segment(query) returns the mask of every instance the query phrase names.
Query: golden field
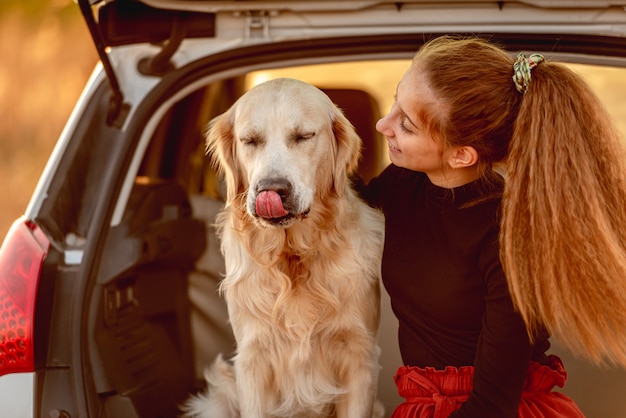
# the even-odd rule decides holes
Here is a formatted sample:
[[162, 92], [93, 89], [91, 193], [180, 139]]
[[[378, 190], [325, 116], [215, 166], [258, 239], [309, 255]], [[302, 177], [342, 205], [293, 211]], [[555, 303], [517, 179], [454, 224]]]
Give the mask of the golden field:
[[70, 0], [2, 0], [0, 10], [0, 239], [3, 239], [12, 222], [24, 212], [53, 147], [97, 60], [97, 56], [86, 26], [82, 20], [78, 6]]

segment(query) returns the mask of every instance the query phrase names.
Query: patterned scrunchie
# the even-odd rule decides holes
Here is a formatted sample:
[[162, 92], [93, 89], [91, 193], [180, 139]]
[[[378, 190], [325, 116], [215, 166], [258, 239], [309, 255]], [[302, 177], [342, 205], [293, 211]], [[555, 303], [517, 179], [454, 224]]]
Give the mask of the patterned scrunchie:
[[527, 90], [531, 80], [531, 71], [535, 66], [544, 61], [544, 57], [540, 54], [531, 54], [527, 59], [523, 53], [519, 53], [513, 67], [514, 70], [513, 79], [517, 91], [523, 95]]

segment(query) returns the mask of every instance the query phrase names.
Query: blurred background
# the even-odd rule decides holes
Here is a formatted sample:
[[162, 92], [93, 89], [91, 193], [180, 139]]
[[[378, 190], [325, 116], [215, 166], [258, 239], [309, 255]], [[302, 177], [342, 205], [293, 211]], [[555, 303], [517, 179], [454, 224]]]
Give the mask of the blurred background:
[[71, 0], [0, 0], [0, 243], [12, 222], [24, 212], [55, 143], [98, 59], [86, 26], [81, 17], [79, 7]]

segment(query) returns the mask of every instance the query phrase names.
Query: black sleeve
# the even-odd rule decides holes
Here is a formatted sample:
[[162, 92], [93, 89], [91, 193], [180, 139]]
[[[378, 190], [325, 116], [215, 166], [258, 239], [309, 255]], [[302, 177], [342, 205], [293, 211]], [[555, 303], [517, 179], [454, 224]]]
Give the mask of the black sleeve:
[[368, 193], [368, 185], [366, 185], [362, 177], [355, 173], [349, 178], [353, 188], [361, 198], [367, 202], [369, 202]]
[[485, 279], [486, 292], [485, 301], [485, 310], [475, 358], [475, 372], [472, 391], [468, 400], [462, 407], [449, 416], [456, 418], [497, 418], [516, 417], [531, 356], [531, 344], [521, 316], [514, 308], [499, 258], [498, 231], [495, 230], [483, 248], [480, 263]]
[[356, 175], [351, 180], [354, 188], [362, 199], [368, 203], [371, 207], [381, 208], [384, 198], [385, 186], [395, 174], [398, 168], [390, 164], [386, 169], [381, 172], [378, 176], [370, 180], [369, 184], [365, 184], [362, 178]]

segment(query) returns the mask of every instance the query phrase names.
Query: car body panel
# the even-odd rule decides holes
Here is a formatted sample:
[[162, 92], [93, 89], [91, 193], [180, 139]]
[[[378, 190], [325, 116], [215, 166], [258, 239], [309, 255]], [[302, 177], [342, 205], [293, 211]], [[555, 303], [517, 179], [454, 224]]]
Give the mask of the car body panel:
[[0, 404], [0, 416], [4, 417], [19, 418], [29, 418], [33, 416], [33, 411], [35, 372], [29, 373], [20, 373], [2, 376], [0, 378], [0, 392], [3, 400]]

